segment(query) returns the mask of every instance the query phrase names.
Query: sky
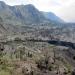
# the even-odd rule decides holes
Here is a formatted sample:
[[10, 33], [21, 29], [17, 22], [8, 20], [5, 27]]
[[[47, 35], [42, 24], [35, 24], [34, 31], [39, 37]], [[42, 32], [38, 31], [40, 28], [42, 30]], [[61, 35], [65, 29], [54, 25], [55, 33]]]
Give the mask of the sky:
[[62, 19], [67, 22], [75, 22], [75, 0], [0, 0], [1, 1], [3, 1], [12, 6], [14, 5], [18, 5], [25, 4], [23, 5], [28, 4], [32, 4], [38, 9], [41, 11], [49, 12], [53, 12], [54, 13]]

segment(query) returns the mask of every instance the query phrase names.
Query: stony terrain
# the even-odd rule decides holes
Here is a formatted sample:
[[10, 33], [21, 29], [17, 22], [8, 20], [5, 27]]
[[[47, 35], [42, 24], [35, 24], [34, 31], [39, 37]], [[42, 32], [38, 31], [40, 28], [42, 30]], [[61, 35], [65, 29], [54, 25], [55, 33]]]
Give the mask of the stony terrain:
[[[36, 42], [32, 41], [27, 41], [27, 39], [43, 39], [41, 40], [54, 39], [59, 40], [54, 37], [54, 33], [53, 35], [47, 34], [49, 30], [50, 29], [41, 29], [37, 30], [36, 27], [34, 27], [30, 30], [29, 31], [29, 26], [28, 28], [25, 32], [21, 32], [14, 34], [13, 32], [12, 35], [8, 34], [9, 35], [3, 35], [1, 36], [2, 38], [0, 42], [1, 42], [0, 51], [0, 75], [39, 75], [37, 74], [42, 75], [72, 75], [72, 71], [74, 70], [75, 66], [75, 50], [71, 48], [67, 47], [58, 46], [52, 45], [46, 42], [40, 42], [42, 41], [37, 42], [36, 40]], [[36, 33], [35, 31], [36, 29]]]
[[[59, 45], [58, 46], [55, 44], [51, 44], [44, 40], [55, 40], [59, 42], [62, 41], [68, 42], [75, 43], [75, 24], [73, 23], [65, 23], [59, 18], [55, 15], [51, 13], [46, 13], [42, 14], [42, 12], [37, 10], [33, 5], [28, 5], [14, 6], [10, 6], [4, 3], [5, 2], [0, 2], [0, 75], [75, 75], [75, 49], [70, 46], [67, 47]], [[48, 15], [52, 16], [56, 19], [53, 20], [53, 19], [51, 16], [49, 20], [47, 17]], [[57, 20], [60, 21], [60, 20], [64, 23], [58, 22], [57, 21]], [[36, 40], [38, 41], [33, 41]], [[41, 41], [42, 40], [44, 41]]]

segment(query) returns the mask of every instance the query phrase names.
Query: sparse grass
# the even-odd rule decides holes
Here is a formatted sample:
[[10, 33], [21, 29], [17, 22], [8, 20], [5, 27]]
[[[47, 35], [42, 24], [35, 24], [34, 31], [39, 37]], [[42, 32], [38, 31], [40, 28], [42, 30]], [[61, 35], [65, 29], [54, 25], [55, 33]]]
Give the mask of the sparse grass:
[[[56, 51], [56, 47], [52, 45], [47, 45], [49, 44], [45, 45], [47, 44], [43, 44], [43, 49], [42, 47], [42, 43], [35, 43], [31, 44], [33, 43], [28, 44], [28, 43], [24, 45], [21, 43], [19, 43], [20, 47], [21, 45], [23, 46], [18, 49], [16, 49], [16, 53], [12, 53], [14, 54], [11, 53], [10, 52], [5, 54], [5, 55], [2, 56], [4, 57], [0, 57], [3, 62], [4, 60], [4, 64], [1, 64], [0, 67], [0, 75], [11, 75], [11, 73], [12, 73], [14, 69], [18, 69], [17, 65], [20, 67], [18, 68], [22, 67], [22, 62], [24, 64], [28, 62], [29, 63], [33, 64], [34, 66], [35, 68], [36, 66], [36, 71], [41, 70], [37, 67], [37, 63], [36, 63], [37, 61], [39, 65], [41, 65], [39, 66], [43, 68], [43, 66], [46, 70], [50, 71], [54, 72], [53, 71], [57, 69], [56, 66], [57, 68], [57, 64], [55, 63], [47, 63], [52, 60], [47, 57], [49, 57], [53, 59], [54, 55], [53, 51], [54, 47]], [[66, 63], [68, 62], [64, 60], [64, 61], [59, 60], [61, 59], [57, 60], [57, 58], [55, 58], [55, 59], [59, 66], [61, 65], [59, 64], [63, 64], [67, 69], [66, 72], [71, 71], [71, 67], [69, 63]], [[19, 56], [18, 58], [16, 58], [16, 54], [18, 54]], [[27, 47], [27, 49], [25, 48], [21, 48], [23, 47]], [[20, 58], [20, 54], [21, 56], [21, 58]], [[18, 47], [17, 44], [16, 46]], [[20, 52], [21, 54], [18, 53]], [[11, 55], [11, 54], [12, 54], [12, 58]], [[21, 59], [22, 60], [20, 60], [18, 59]], [[19, 64], [18, 61], [18, 60], [19, 60]], [[69, 72], [68, 75], [70, 74]], [[62, 68], [62, 65], [61, 66]]]
[[10, 72], [2, 70], [0, 71], [0, 75], [11, 75]]

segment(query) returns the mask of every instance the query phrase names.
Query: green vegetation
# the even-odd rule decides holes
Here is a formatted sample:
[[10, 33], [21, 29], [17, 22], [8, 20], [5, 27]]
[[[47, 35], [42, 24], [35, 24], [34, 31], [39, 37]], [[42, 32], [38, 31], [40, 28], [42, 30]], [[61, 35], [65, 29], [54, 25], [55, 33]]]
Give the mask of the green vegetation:
[[[23, 42], [21, 41], [20, 43], [19, 41], [21, 40], [17, 40], [18, 42], [17, 42], [15, 41], [11, 42], [7, 43], [6, 44], [10, 45], [10, 43], [11, 43], [11, 47], [9, 52], [9, 49], [7, 53], [7, 51], [5, 51], [5, 49], [0, 51], [0, 74], [3, 75], [39, 75], [37, 74], [41, 75], [45, 74], [47, 70], [47, 74], [50, 74], [50, 72], [53, 74], [57, 74], [61, 75], [59, 74], [71, 75], [72, 69], [72, 67], [65, 58], [62, 57], [60, 53], [62, 53], [58, 50], [60, 49], [55, 46], [47, 44], [49, 43], [39, 42]], [[12, 46], [13, 43], [17, 46]]]

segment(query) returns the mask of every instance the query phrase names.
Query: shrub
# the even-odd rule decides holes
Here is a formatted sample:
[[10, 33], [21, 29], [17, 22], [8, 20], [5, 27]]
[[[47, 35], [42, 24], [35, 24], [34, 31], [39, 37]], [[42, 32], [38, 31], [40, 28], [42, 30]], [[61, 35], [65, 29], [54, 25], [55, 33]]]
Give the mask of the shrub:
[[16, 41], [21, 41], [21, 38], [17, 37], [13, 40]]
[[75, 70], [73, 70], [71, 74], [71, 75], [75, 75]]

